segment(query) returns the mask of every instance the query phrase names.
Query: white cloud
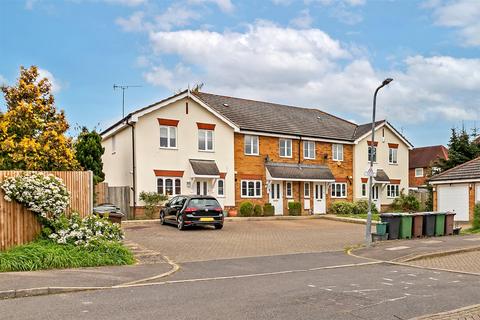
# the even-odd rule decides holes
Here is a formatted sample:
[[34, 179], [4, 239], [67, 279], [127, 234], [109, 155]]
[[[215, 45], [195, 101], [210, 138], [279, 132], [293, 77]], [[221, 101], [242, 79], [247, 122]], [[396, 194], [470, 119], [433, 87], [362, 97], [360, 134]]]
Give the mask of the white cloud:
[[370, 118], [373, 90], [389, 75], [396, 80], [388, 87], [383, 89], [379, 97], [379, 116], [405, 123], [412, 123], [435, 119], [480, 119], [478, 108], [480, 101], [480, 59], [459, 59], [443, 56], [434, 57], [414, 56], [405, 59], [396, 70], [376, 70], [368, 60], [318, 29], [301, 29], [285, 28], [264, 22], [258, 22], [249, 26], [245, 32], [217, 32], [194, 30], [151, 32], [150, 39], [154, 57], [166, 55], [177, 57], [178, 61], [173, 67], [161, 64], [148, 67], [144, 74], [146, 81], [173, 90], [184, 88], [189, 84], [202, 82], [206, 84], [204, 90], [224, 94], [318, 108], [331, 112], [357, 115], [359, 122], [366, 121]]
[[299, 28], [308, 28], [312, 25], [313, 21], [313, 18], [312, 18], [308, 9], [303, 9], [305, 10], [301, 10], [300, 14], [296, 17], [290, 21], [290, 24]]
[[199, 20], [201, 17], [198, 12], [182, 4], [174, 3], [161, 13], [155, 15], [151, 13], [147, 15], [145, 12], [141, 11], [134, 12], [130, 17], [126, 18], [120, 17], [116, 19], [116, 23], [125, 31], [129, 32], [165, 30], [170, 30], [176, 27], [183, 27], [187, 26], [194, 21]]
[[429, 2], [425, 4], [425, 7], [433, 9], [433, 16], [436, 24], [442, 26], [454, 28], [458, 30], [458, 32], [462, 39], [463, 44], [467, 46], [480, 46], [480, 1], [476, 0], [454, 0], [456, 1], [442, 2], [437, 1], [435, 2]]
[[116, 23], [120, 26], [121, 26], [124, 31], [130, 32], [139, 31], [143, 31], [146, 27], [144, 23], [144, 12], [138, 11], [139, 12], [134, 12], [130, 17], [126, 18], [120, 17], [116, 19]]
[[225, 12], [232, 12], [234, 9], [235, 8], [231, 0], [189, 0], [190, 3], [199, 4], [206, 4], [211, 3], [217, 5], [220, 9], [221, 10]]
[[3, 76], [0, 74], [0, 87], [7, 85], [7, 79]]
[[51, 72], [45, 69], [38, 68], [39, 77], [40, 79], [47, 78], [49, 81], [51, 85], [51, 87], [52, 93], [58, 93], [62, 88], [59, 81], [55, 78]]

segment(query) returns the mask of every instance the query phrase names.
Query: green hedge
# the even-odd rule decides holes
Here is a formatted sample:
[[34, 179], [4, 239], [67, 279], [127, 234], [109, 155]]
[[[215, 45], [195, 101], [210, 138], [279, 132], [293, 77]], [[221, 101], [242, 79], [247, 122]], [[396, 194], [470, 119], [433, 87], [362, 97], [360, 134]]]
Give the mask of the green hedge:
[[418, 212], [420, 208], [420, 202], [412, 195], [406, 195], [402, 192], [399, 197], [395, 199], [392, 203], [392, 207], [394, 211], [405, 212]]
[[254, 207], [253, 203], [246, 201], [248, 202], [245, 202], [241, 203], [240, 208], [240, 216], [245, 217], [249, 217], [253, 216], [254, 212]]
[[272, 204], [268, 203], [266, 203], [263, 208], [263, 215], [266, 216], [273, 216], [275, 212], [275, 208]]
[[351, 202], [343, 201], [336, 201], [331, 204], [329, 209], [329, 213], [334, 214], [353, 214], [355, 211], [355, 204]]
[[474, 215], [472, 225], [472, 229], [476, 230], [480, 229], [480, 203], [477, 203], [474, 208]]
[[299, 202], [291, 201], [293, 202], [288, 202], [288, 212], [290, 216], [297, 216], [301, 215], [301, 209], [302, 207], [300, 202]]
[[[361, 214], [367, 214], [368, 210], [368, 201], [364, 200], [359, 200], [355, 202], [342, 201], [338, 201], [331, 204], [329, 209], [329, 213], [337, 215]], [[372, 214], [378, 214], [378, 211], [374, 203], [372, 203]]]
[[263, 209], [261, 205], [256, 204], [254, 207], [254, 216], [258, 217], [263, 216]]

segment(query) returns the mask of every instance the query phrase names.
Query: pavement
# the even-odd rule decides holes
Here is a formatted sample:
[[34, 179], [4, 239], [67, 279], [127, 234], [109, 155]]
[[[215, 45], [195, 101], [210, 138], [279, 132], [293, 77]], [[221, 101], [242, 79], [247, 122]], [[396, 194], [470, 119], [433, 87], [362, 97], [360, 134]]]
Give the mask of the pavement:
[[404, 240], [396, 240], [376, 242], [371, 248], [361, 248], [352, 250], [352, 253], [358, 256], [377, 260], [399, 262], [407, 262], [415, 260], [420, 256], [430, 255], [431, 257], [459, 251], [480, 249], [480, 235], [465, 235], [440, 237], [424, 238]]
[[[12, 287], [21, 289], [31, 285], [46, 286], [95, 286], [104, 288], [92, 291], [68, 292], [57, 291], [55, 295], [47, 295], [0, 300], [0, 309], [4, 319], [158, 319], [279, 319], [480, 319], [479, 293], [480, 274], [471, 271], [459, 272], [457, 264], [478, 265], [480, 236], [475, 235], [381, 242], [370, 248], [350, 249], [346, 255], [345, 249], [362, 241], [364, 226], [320, 219], [310, 220], [227, 222], [223, 230], [198, 228], [184, 232], [155, 223], [135, 224], [126, 228], [127, 245], [133, 249], [141, 264], [123, 267], [110, 267], [0, 274], [0, 288]], [[180, 262], [180, 269], [173, 273], [173, 268], [171, 260]]]
[[183, 232], [178, 231], [175, 226], [161, 225], [157, 222], [143, 223], [136, 223], [125, 227], [126, 238], [145, 247], [161, 253], [178, 263], [197, 261], [290, 254], [295, 253], [322, 252], [342, 250], [362, 242], [364, 234], [364, 225], [340, 222], [323, 219], [294, 219], [296, 220], [252, 221], [226, 221], [223, 230], [206, 229], [202, 227], [192, 228]]
[[[229, 319], [233, 320], [262, 319], [408, 319], [427, 314], [442, 312], [479, 303], [480, 276], [424, 269], [373, 261], [340, 253], [322, 252], [287, 255], [194, 262], [168, 278], [158, 281], [113, 289], [59, 294], [0, 301], [3, 319], [42, 319], [119, 319], [173, 319], [177, 320], [192, 319]], [[266, 271], [275, 266], [274, 271]]]

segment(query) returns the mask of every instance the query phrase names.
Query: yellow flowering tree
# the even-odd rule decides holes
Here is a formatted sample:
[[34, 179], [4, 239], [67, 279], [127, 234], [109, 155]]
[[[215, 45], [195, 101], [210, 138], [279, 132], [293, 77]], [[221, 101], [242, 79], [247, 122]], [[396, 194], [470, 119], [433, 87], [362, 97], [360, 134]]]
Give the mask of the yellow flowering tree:
[[50, 83], [47, 78], [39, 79], [38, 67], [32, 66], [27, 69], [21, 66], [20, 76], [16, 85], [2, 88], [7, 106], [7, 111], [0, 114], [0, 169], [5, 170], [17, 169], [22, 170], [74, 170], [79, 168], [72, 146], [72, 141], [65, 134], [69, 127], [63, 110], [58, 111], [55, 106]]

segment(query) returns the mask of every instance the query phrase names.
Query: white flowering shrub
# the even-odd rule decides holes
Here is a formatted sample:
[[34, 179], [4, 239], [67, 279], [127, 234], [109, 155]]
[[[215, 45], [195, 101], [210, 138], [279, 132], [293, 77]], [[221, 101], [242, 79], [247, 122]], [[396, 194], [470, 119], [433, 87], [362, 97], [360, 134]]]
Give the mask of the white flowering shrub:
[[50, 226], [43, 230], [44, 235], [60, 244], [73, 244], [79, 246], [88, 246], [97, 244], [100, 242], [117, 242], [124, 239], [124, 235], [119, 224], [110, 222], [106, 217], [102, 218], [96, 215], [91, 215], [82, 219], [76, 212], [70, 217], [63, 215], [58, 216], [55, 220], [51, 221]]
[[1, 182], [0, 186], [5, 193], [4, 199], [7, 201], [16, 201], [20, 203], [43, 218], [50, 219], [63, 213], [69, 204], [70, 195], [65, 185], [61, 179], [51, 175], [45, 175], [38, 173], [29, 173], [7, 178]]

